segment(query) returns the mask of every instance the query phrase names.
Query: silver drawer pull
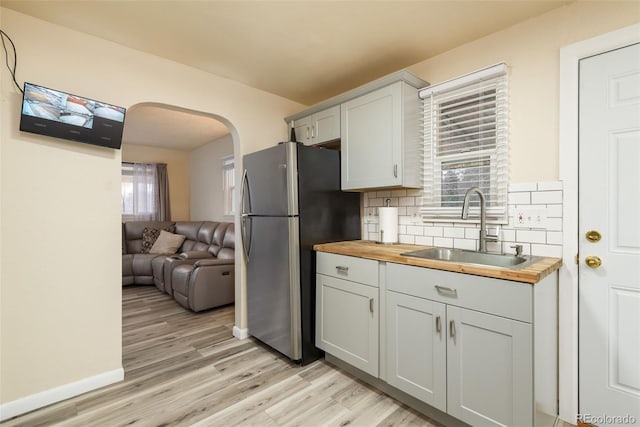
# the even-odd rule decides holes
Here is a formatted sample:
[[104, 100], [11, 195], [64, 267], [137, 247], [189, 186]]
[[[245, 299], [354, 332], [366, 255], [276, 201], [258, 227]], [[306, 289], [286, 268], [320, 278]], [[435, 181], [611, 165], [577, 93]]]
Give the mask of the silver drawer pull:
[[438, 292], [452, 293], [453, 294], [457, 293], [457, 289], [449, 287], [438, 285], [434, 285]]
[[436, 328], [436, 332], [438, 333], [441, 333], [441, 317], [437, 315], [435, 324]]
[[374, 309], [374, 300], [375, 299], [371, 298], [369, 300], [369, 305], [370, 313], [372, 313], [373, 315]]
[[451, 320], [449, 326], [450, 332], [449, 330], [450, 334], [451, 337], [455, 337], [456, 333], [455, 324], [453, 320]]
[[347, 274], [349, 269], [347, 266], [337, 266], [335, 267], [338, 273]]

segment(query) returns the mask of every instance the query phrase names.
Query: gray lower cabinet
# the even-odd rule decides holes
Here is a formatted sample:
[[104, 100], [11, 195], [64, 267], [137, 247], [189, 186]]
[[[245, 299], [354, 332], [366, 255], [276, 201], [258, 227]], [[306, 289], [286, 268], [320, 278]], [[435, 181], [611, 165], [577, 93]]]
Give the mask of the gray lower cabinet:
[[[383, 263], [346, 256], [318, 253], [316, 345], [330, 354], [378, 378], [380, 359], [385, 365], [384, 381], [393, 387], [455, 418], [474, 426], [553, 426], [557, 412], [557, 275], [549, 276], [535, 285], [391, 263]], [[380, 330], [384, 335], [383, 346], [378, 350]], [[382, 277], [377, 281], [373, 271], [379, 271]], [[384, 314], [378, 326], [378, 309]]]
[[378, 262], [351, 257], [320, 253], [318, 257], [316, 281], [316, 346], [357, 368], [375, 377], [379, 375], [379, 313]]
[[387, 383], [434, 407], [474, 426], [487, 425], [495, 426], [500, 425], [524, 426], [530, 424], [532, 419], [532, 401], [531, 326], [525, 323], [395, 292], [388, 290], [386, 299], [387, 307]]
[[387, 382], [393, 386], [446, 413], [447, 406], [446, 338], [446, 305], [432, 301], [391, 291], [386, 293], [387, 367]]
[[533, 424], [533, 393], [532, 332], [530, 324], [453, 306], [447, 306], [447, 413], [474, 426], [528, 426]]

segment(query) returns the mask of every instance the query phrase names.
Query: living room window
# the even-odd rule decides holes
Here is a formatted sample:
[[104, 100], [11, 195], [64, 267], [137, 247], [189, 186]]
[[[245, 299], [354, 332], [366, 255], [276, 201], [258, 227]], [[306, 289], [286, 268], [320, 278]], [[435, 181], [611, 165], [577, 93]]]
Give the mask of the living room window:
[[122, 162], [121, 187], [122, 215], [123, 221], [132, 220], [170, 220], [169, 195], [167, 165], [160, 163], [144, 163]]
[[223, 189], [224, 201], [224, 216], [233, 216], [235, 213], [235, 173], [234, 156], [227, 156], [222, 158]]
[[[508, 130], [507, 126], [508, 112], [507, 82], [506, 65], [501, 64], [423, 89], [419, 95], [424, 101], [423, 199], [420, 213], [425, 221], [459, 221], [465, 193], [470, 187], [479, 187], [485, 195], [487, 203], [487, 218], [500, 223], [507, 223], [508, 156]], [[473, 197], [471, 206], [472, 212], [479, 213], [479, 200]]]

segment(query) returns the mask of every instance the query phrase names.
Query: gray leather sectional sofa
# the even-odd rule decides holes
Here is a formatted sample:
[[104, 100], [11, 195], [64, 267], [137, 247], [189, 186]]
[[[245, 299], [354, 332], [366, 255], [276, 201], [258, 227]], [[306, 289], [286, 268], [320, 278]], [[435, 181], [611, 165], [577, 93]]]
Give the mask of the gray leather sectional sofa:
[[[122, 224], [122, 285], [140, 284], [145, 285], [155, 285], [159, 290], [172, 296], [181, 305], [194, 311], [200, 311], [234, 302], [234, 259], [235, 237], [233, 223], [204, 221], [172, 222], [148, 221], [129, 221]], [[151, 253], [143, 253], [143, 235], [147, 236], [150, 230], [163, 230], [186, 237], [176, 253], [155, 254]]]

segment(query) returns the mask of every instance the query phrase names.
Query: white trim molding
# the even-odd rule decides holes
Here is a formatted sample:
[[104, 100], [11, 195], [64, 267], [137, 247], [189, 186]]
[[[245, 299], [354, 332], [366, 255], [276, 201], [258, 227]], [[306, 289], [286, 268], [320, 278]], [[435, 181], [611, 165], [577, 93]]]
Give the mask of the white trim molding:
[[578, 252], [578, 123], [579, 63], [581, 59], [640, 42], [640, 24], [635, 24], [612, 32], [563, 47], [560, 51], [559, 122], [559, 174], [563, 184], [563, 258], [565, 262], [560, 271], [559, 302], [559, 416], [563, 420], [576, 425], [576, 416], [579, 412], [578, 386], [578, 266], [574, 260]]
[[0, 405], [0, 422], [55, 403], [107, 386], [124, 380], [124, 372], [123, 367], [115, 370], [107, 372], [90, 377], [40, 392]]
[[240, 340], [243, 340], [248, 338], [249, 337], [248, 330], [247, 328], [238, 328], [240, 327], [234, 325], [233, 330], [233, 336]]

